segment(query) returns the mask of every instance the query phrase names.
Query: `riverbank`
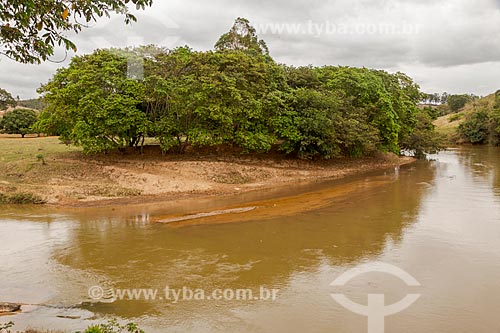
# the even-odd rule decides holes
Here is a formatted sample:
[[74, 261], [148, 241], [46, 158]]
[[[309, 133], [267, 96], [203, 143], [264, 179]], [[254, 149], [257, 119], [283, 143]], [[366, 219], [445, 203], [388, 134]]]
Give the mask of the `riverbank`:
[[141, 203], [183, 198], [188, 199], [208, 196], [236, 194], [281, 186], [286, 186], [299, 182], [309, 182], [346, 177], [351, 175], [394, 167], [413, 162], [413, 158], [396, 156], [391, 154], [380, 154], [376, 157], [359, 159], [338, 159], [330, 161], [304, 161], [286, 157], [280, 154], [242, 155], [225, 150], [194, 152], [185, 155], [163, 156], [156, 147], [147, 147], [143, 155], [136, 152], [125, 154], [114, 153], [108, 155], [84, 156], [78, 148], [65, 146], [55, 137], [22, 139], [9, 136], [0, 136], [0, 194], [11, 197], [32, 194], [44, 200], [47, 204], [62, 206], [83, 207]]

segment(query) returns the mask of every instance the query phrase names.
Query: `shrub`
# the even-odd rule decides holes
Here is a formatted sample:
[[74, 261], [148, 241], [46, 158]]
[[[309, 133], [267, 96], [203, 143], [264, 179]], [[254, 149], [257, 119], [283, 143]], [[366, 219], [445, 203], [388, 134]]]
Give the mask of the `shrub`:
[[483, 144], [488, 142], [490, 124], [488, 110], [482, 109], [477, 112], [475, 112], [467, 116], [466, 120], [459, 126], [458, 130], [460, 135], [468, 142], [475, 144]]
[[452, 122], [453, 122], [457, 121], [463, 118], [463, 113], [459, 113], [452, 115], [449, 119], [450, 124]]
[[34, 194], [21, 192], [22, 193], [18, 193], [10, 194], [0, 193], [0, 204], [17, 204], [21, 205], [28, 204], [33, 204], [38, 205], [47, 203], [46, 202], [46, 201], [40, 197]]
[[124, 325], [120, 325], [116, 320], [112, 320], [107, 323], [96, 325], [91, 326], [86, 329], [83, 333], [120, 333], [124, 332], [133, 333], [144, 333], [144, 331], [139, 328], [135, 323], [131, 323]]

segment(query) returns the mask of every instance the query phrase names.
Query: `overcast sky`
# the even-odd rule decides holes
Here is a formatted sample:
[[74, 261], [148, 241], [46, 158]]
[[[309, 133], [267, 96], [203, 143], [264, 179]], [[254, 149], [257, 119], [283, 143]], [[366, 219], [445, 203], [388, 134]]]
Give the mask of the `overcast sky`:
[[[158, 44], [170, 47], [188, 45], [197, 50], [211, 49], [219, 36], [228, 30], [236, 17], [246, 17], [257, 28], [260, 37], [266, 41], [275, 60], [281, 63], [296, 65], [333, 65], [360, 66], [405, 72], [416, 80], [425, 92], [473, 93], [484, 96], [500, 89], [500, 0], [343, 0], [311, 1], [289, 0], [214, 0], [210, 1], [182, 0], [154, 0], [153, 7], [137, 14], [139, 22], [126, 27], [121, 18], [103, 19], [73, 38], [79, 49], [78, 54], [88, 53], [97, 48], [118, 47], [146, 44]], [[41, 65], [22, 65], [0, 56], [0, 86], [23, 98], [37, 97], [36, 89], [43, 83], [47, 82], [58, 67], [67, 65], [68, 61], [61, 64], [47, 62]], [[64, 59], [64, 52], [59, 52], [53, 60]]]

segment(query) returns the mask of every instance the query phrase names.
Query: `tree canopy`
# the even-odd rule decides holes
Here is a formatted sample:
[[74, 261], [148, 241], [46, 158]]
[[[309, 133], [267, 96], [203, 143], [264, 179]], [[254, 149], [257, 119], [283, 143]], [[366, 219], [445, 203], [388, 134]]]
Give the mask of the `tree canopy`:
[[466, 104], [476, 98], [475, 97], [475, 96], [464, 94], [460, 95], [450, 95], [448, 98], [448, 105], [450, 108], [451, 112], [456, 112], [463, 108]]
[[66, 37], [65, 33], [72, 32], [78, 33], [91, 22], [95, 21], [99, 18], [104, 16], [109, 17], [111, 13], [123, 14], [127, 24], [137, 19], [128, 10], [127, 3], [133, 3], [139, 9], [151, 5], [153, 0], [47, 0], [43, 1], [31, 0], [0, 0], [0, 53], [21, 63], [39, 63], [46, 60], [53, 55], [55, 46], [63, 46], [68, 50], [76, 50], [76, 45]]
[[10, 134], [20, 134], [24, 138], [26, 134], [33, 133], [32, 127], [37, 120], [37, 115], [35, 111], [28, 109], [17, 108], [11, 111], [5, 113], [3, 117], [0, 120], [0, 127], [5, 133]]
[[219, 51], [228, 50], [240, 50], [254, 55], [259, 54], [269, 55], [269, 50], [265, 41], [259, 39], [254, 28], [246, 18], [237, 18], [233, 26], [228, 33], [222, 35], [215, 45], [215, 50]]
[[[363, 156], [379, 151], [400, 153], [401, 148], [417, 152], [436, 151], [431, 120], [416, 107], [422, 96], [418, 87], [407, 75], [363, 68], [339, 67], [294, 67], [277, 64], [267, 53], [247, 21], [239, 18], [231, 31], [223, 36], [215, 51], [198, 52], [186, 47], [168, 50], [150, 46], [123, 50], [97, 50], [93, 54], [74, 58], [69, 67], [59, 70], [50, 82], [41, 88], [47, 108], [41, 113], [36, 130], [52, 134], [60, 134], [62, 140], [81, 146], [89, 153], [140, 146], [146, 137], [153, 137], [158, 140], [163, 151], [183, 153], [190, 147], [204, 147], [224, 144], [239, 149], [243, 152], [266, 152], [274, 148], [304, 158], [331, 158], [343, 156]], [[136, 80], [127, 76], [127, 58], [141, 58], [144, 63], [144, 79]], [[244, 39], [233, 38], [235, 32]], [[238, 43], [225, 43], [235, 39]], [[242, 25], [245, 29], [234, 28]]]

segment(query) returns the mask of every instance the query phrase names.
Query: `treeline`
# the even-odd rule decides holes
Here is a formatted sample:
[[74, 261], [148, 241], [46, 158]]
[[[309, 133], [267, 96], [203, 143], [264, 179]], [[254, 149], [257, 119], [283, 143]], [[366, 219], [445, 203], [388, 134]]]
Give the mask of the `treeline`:
[[35, 110], [42, 110], [45, 108], [45, 104], [43, 102], [40, 98], [35, 98], [37, 99], [18, 100], [17, 103], [18, 106]]
[[475, 101], [481, 98], [473, 94], [449, 94], [445, 92], [441, 94], [439, 93], [426, 93], [422, 94], [422, 98], [421, 103], [431, 105], [436, 108], [437, 116], [442, 116], [457, 112], [464, 108], [466, 104]]
[[429, 114], [417, 106], [422, 97], [419, 87], [407, 76], [401, 73], [391, 74], [384, 71], [361, 68], [337, 67], [296, 67], [279, 65], [271, 58], [264, 42], [258, 38], [247, 20], [239, 18], [232, 29], [217, 42], [214, 51], [198, 52], [186, 47], [169, 50], [152, 46], [122, 50], [97, 50], [93, 54], [73, 58], [69, 67], [58, 70], [52, 80], [40, 89], [47, 106], [36, 125], [37, 132], [60, 135], [62, 140], [82, 147], [86, 153], [143, 146], [145, 137], [155, 137], [164, 152], [185, 152], [189, 146], [200, 147], [225, 144], [240, 148], [244, 152], [266, 152], [273, 148], [304, 158], [332, 158], [342, 156], [363, 156], [379, 151], [398, 153], [403, 149], [414, 151], [418, 155], [439, 149], [439, 141]]
[[478, 144], [483, 144], [500, 145], [500, 90], [493, 95], [479, 101], [474, 107], [473, 111], [467, 114], [465, 120], [459, 125], [458, 132], [462, 140], [469, 143]]

